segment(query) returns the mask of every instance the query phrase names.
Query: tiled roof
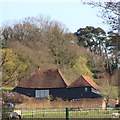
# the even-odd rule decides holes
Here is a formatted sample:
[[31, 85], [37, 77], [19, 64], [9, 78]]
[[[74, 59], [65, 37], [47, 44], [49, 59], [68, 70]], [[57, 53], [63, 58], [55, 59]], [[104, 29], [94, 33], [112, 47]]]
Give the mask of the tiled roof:
[[16, 87], [34, 88], [57, 88], [68, 87], [66, 86], [70, 85], [69, 81], [66, 80], [62, 74], [58, 69], [50, 69], [48, 70], [38, 70], [38, 72], [34, 74], [28, 79], [23, 82]]
[[94, 88], [96, 89], [100, 89], [98, 85], [88, 76], [83, 76], [82, 74], [82, 76], [84, 79], [85, 80]]
[[99, 87], [89, 76], [85, 76], [81, 75], [80, 77], [67, 87], [67, 88], [80, 87], [84, 87], [91, 86], [96, 89], [99, 89]]

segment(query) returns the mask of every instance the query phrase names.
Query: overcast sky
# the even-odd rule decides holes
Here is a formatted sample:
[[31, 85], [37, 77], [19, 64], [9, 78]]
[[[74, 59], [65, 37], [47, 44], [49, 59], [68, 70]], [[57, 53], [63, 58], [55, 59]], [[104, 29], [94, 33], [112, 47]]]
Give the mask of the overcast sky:
[[43, 1], [33, 1], [28, 2], [28, 0], [24, 0], [24, 2], [18, 2], [12, 1], [11, 3], [10, 0], [9, 1], [9, 2], [1, 2], [0, 10], [1, 12], [1, 16], [0, 26], [7, 22], [8, 25], [10, 23], [8, 22], [13, 22], [16, 20], [20, 20], [26, 17], [36, 17], [40, 15], [46, 16], [50, 16], [52, 20], [53, 19], [59, 22], [60, 22], [66, 26], [70, 32], [75, 32], [80, 28], [82, 28], [88, 26], [100, 27], [107, 31], [108, 27], [108, 26], [102, 23], [102, 19], [96, 16], [98, 13], [99, 15], [99, 8], [92, 8], [92, 7], [87, 5], [83, 5], [82, 2], [77, 1], [75, 0], [75, 2], [73, 1], [67, 2], [69, 1], [63, 2], [58, 1], [60, 2], [51, 1], [53, 2]]

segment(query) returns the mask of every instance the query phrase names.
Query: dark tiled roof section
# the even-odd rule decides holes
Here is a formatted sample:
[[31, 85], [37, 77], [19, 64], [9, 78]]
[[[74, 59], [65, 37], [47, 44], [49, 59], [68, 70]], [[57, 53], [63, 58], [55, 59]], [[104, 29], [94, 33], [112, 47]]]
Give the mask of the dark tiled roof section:
[[58, 71], [59, 73], [62, 78], [62, 79], [66, 84], [68, 86], [71, 84], [63, 75], [60, 71], [59, 69]]
[[96, 89], [99, 89], [99, 87], [89, 76], [85, 76], [81, 75], [80, 77], [67, 87], [67, 88], [78, 87], [86, 87], [91, 86]]
[[19, 85], [17, 87], [33, 88], [59, 88], [66, 87], [70, 84], [69, 81], [66, 80], [62, 74], [58, 69], [52, 69], [48, 70], [38, 70], [38, 72], [34, 74], [27, 80], [23, 82]]

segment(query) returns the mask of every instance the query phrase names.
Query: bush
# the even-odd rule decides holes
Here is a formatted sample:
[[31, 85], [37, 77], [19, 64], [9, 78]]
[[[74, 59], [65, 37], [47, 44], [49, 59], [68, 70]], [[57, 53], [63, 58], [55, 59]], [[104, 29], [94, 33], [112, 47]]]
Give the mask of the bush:
[[13, 103], [14, 104], [19, 103], [23, 103], [24, 102], [24, 98], [21, 94], [13, 92], [9, 92], [11, 93], [6, 93], [3, 98], [4, 101], [8, 103]]

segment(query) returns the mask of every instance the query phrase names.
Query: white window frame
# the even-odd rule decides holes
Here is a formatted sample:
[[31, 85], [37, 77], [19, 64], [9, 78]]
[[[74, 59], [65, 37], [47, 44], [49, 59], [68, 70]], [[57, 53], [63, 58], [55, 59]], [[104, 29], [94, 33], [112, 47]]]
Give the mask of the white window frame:
[[100, 94], [99, 90], [97, 90], [93, 88], [91, 88], [91, 91], [94, 93]]
[[44, 98], [48, 98], [49, 96], [49, 90], [35, 90], [35, 97], [38, 98], [43, 99]]
[[85, 91], [88, 91], [88, 89], [89, 88], [85, 87]]

